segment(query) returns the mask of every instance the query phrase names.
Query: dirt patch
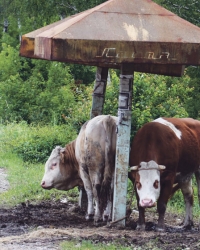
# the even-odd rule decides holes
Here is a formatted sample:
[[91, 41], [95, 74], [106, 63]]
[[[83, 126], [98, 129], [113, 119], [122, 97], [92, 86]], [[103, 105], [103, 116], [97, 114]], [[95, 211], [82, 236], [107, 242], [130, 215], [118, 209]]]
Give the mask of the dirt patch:
[[59, 249], [60, 241], [75, 239], [81, 240], [88, 239], [96, 243], [107, 243], [112, 242], [119, 243], [125, 246], [130, 246], [137, 249], [152, 249], [156, 247], [160, 249], [172, 250], [173, 249], [200, 249], [200, 240], [197, 222], [194, 227], [191, 231], [184, 231], [177, 227], [180, 222], [183, 218], [179, 218], [175, 215], [167, 213], [166, 216], [166, 232], [162, 233], [155, 232], [155, 224], [157, 221], [157, 214], [152, 211], [147, 213], [147, 223], [145, 232], [140, 232], [135, 229], [138, 216], [137, 211], [133, 211], [125, 229], [120, 229], [103, 225], [99, 227], [95, 227], [92, 222], [85, 221], [84, 214], [74, 203], [62, 203], [58, 201], [48, 201], [37, 204], [21, 204], [11, 209], [0, 209], [0, 250], [6, 249], [5, 250], [13, 249], [18, 250], [28, 249], [41, 250]]

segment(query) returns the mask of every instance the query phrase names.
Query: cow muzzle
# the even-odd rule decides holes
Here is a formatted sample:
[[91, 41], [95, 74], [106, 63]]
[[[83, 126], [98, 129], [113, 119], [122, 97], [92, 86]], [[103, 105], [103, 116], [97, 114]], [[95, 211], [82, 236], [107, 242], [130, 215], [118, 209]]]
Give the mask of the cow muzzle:
[[140, 201], [140, 206], [145, 208], [149, 207], [148, 208], [156, 206], [156, 202], [152, 202], [154, 201], [151, 199], [144, 199]]
[[52, 186], [47, 186], [45, 181], [42, 181], [41, 183], [41, 187], [44, 189], [48, 189], [48, 190], [52, 189]]

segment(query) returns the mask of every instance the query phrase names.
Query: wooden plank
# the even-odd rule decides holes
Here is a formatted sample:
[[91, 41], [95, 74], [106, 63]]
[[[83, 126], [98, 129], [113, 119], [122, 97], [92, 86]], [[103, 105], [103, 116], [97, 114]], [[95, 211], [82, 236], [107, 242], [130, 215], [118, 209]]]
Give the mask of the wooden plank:
[[93, 92], [92, 105], [91, 111], [90, 118], [92, 118], [98, 115], [101, 115], [103, 111], [103, 107], [105, 98], [105, 94], [107, 82], [108, 72], [108, 68], [102, 68], [98, 67], [96, 73], [96, 79]]

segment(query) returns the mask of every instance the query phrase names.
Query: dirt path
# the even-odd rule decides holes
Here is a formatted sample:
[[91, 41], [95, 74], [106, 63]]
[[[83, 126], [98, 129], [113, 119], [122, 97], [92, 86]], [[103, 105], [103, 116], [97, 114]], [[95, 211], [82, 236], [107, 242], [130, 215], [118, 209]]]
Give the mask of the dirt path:
[[[39, 204], [34, 204], [24, 203], [10, 209], [6, 209], [0, 208], [0, 250], [60, 250], [60, 243], [67, 240], [76, 239], [80, 241], [83, 240], [88, 239], [95, 243], [106, 243], [110, 242], [119, 243], [125, 246], [131, 246], [132, 249], [139, 250], [152, 249], [173, 250], [171, 249], [178, 250], [183, 249], [187, 250], [200, 249], [200, 240], [198, 228], [198, 224], [196, 221], [193, 229], [189, 231], [182, 231], [177, 225], [184, 219], [172, 214], [167, 213], [165, 218], [166, 222], [166, 232], [162, 233], [155, 232], [155, 225], [157, 221], [157, 213], [154, 211], [148, 211], [146, 214], [147, 223], [145, 232], [140, 232], [135, 230], [138, 217], [137, 211], [133, 211], [130, 218], [127, 222], [126, 229], [121, 229], [113, 228], [103, 225], [99, 227], [95, 227], [92, 222], [86, 222], [84, 216], [84, 212], [79, 209], [76, 205], [70, 202], [64, 203], [57, 201], [46, 201]], [[0, 178], [6, 177], [6, 173], [0, 171]], [[3, 185], [0, 180], [1, 186]]]

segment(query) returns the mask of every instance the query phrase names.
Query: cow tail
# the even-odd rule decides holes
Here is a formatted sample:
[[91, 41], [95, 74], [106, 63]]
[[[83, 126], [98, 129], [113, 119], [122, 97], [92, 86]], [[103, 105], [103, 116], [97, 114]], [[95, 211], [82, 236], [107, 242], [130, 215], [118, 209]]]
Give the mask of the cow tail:
[[114, 136], [116, 137], [115, 133], [116, 129], [116, 125], [114, 121], [111, 116], [107, 116], [109, 117], [104, 121], [104, 125], [103, 123], [106, 132], [105, 149], [105, 165], [103, 179], [100, 192], [100, 210], [102, 214], [107, 205], [108, 200], [112, 201], [112, 193], [113, 191], [111, 186], [114, 173], [115, 163], [115, 154], [112, 149], [112, 137]]

